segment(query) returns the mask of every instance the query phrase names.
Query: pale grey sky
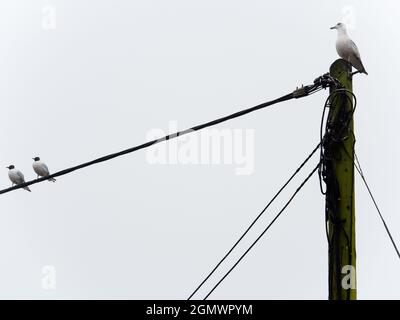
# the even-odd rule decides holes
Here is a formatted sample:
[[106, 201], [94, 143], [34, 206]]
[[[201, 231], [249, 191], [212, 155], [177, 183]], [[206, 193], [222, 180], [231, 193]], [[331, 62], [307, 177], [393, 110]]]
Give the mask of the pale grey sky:
[[[398, 104], [400, 96], [397, 76], [400, 70], [400, 6], [397, 1], [243, 1], [221, 0], [217, 1], [39, 0], [2, 0], [0, 5], [0, 102], [2, 113], [0, 120], [0, 164], [3, 171], [0, 188], [9, 187], [6, 165], [15, 164], [31, 180], [34, 176], [31, 166], [33, 156], [40, 156], [54, 171], [144, 142], [152, 129], [167, 130], [171, 120], [183, 129], [283, 95], [325, 73], [337, 56], [335, 48], [336, 32], [328, 29], [342, 19], [351, 24], [350, 33], [359, 48], [369, 76], [357, 75], [354, 80], [354, 90], [359, 102], [355, 118], [358, 153], [368, 179], [395, 238], [400, 243], [399, 187]], [[248, 175], [235, 175], [235, 165], [150, 164], [145, 151], [132, 154], [61, 177], [55, 184], [43, 183], [32, 186], [32, 193], [21, 190], [0, 196], [0, 298], [62, 298], [185, 299], [224, 254], [318, 141], [320, 116], [327, 93], [323, 91], [307, 98], [288, 102], [220, 125], [218, 129], [255, 130], [254, 171]], [[214, 293], [210, 298], [229, 299], [327, 299], [327, 246], [324, 228], [324, 201], [315, 175], [270, 231]], [[356, 194], [357, 218], [358, 298], [400, 299], [400, 264], [365, 189], [357, 177]], [[239, 248], [243, 251], [281, 206], [300, 181], [300, 176]], [[43, 268], [48, 265], [56, 269], [56, 289], [45, 290], [42, 285]], [[227, 267], [227, 265], [199, 295], [200, 299]]]

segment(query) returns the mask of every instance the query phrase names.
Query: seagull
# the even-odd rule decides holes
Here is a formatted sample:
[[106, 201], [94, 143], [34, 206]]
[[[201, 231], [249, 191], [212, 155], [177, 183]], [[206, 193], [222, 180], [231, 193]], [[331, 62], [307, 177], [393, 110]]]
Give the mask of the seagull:
[[336, 49], [339, 56], [350, 63], [354, 68], [358, 70], [358, 71], [354, 73], [363, 73], [368, 75], [362, 63], [359, 51], [356, 45], [350, 38], [347, 33], [346, 25], [343, 23], [337, 23], [334, 27], [329, 28], [338, 30], [338, 35], [336, 43]]
[[[34, 160], [33, 165], [32, 164], [33, 169], [37, 175], [37, 178], [42, 177], [46, 177], [50, 175], [49, 169], [48, 168], [46, 164], [41, 161], [39, 157], [34, 157], [33, 160]], [[57, 179], [51, 178], [50, 177], [49, 181], [55, 182], [56, 180]]]
[[[9, 169], [8, 174], [10, 181], [11, 179], [12, 185], [12, 186], [21, 184], [26, 182], [25, 181], [24, 176], [20, 170], [17, 169], [16, 170], [14, 165], [9, 165], [11, 166], [5, 167]], [[32, 192], [31, 191], [28, 186], [22, 188], [26, 190], [30, 192]]]

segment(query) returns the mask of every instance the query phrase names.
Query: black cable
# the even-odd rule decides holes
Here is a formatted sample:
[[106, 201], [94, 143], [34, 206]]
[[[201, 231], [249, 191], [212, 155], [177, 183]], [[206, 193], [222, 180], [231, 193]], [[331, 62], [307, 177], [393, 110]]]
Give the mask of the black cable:
[[22, 183], [12, 187], [0, 190], [0, 194], [7, 193], [31, 185], [45, 181], [49, 179], [61, 176], [86, 167], [99, 163], [110, 160], [114, 158], [146, 148], [164, 141], [176, 138], [187, 134], [196, 131], [230, 120], [267, 107], [279, 103], [293, 99], [295, 99], [310, 95], [318, 91], [321, 87], [325, 87], [327, 85], [320, 82], [317, 84], [306, 86], [296, 90], [293, 92], [271, 101], [263, 103], [258, 105], [232, 114], [188, 129], [164, 136], [164, 137], [150, 141], [134, 147], [115, 153], [107, 155], [85, 163], [59, 171], [48, 176]]
[[238, 260], [221, 279], [211, 290], [205, 297], [203, 300], [206, 300], [211, 294], [222, 282], [233, 270], [247, 254], [262, 237], [285, 210], [297, 194], [303, 187], [306, 183], [318, 169], [319, 167], [319, 162], [315, 167], [302, 183], [300, 185], [293, 194], [284, 206], [275, 217], [268, 225], [264, 230], [259, 236], [242, 255]]
[[388, 236], [389, 237], [398, 257], [400, 260], [400, 252], [386, 222], [374, 197], [367, 181], [366, 180], [365, 175], [362, 169], [360, 162], [356, 153], [354, 153], [354, 157], [353, 160], [349, 152], [345, 146], [343, 146], [343, 148], [347, 156], [351, 159], [352, 159], [354, 167], [356, 168], [356, 170], [362, 179], [365, 186], [370, 196], [371, 200], [372, 200], [380, 218], [384, 226], [386, 232]]
[[[349, 101], [351, 105], [353, 105], [351, 113], [348, 116], [347, 121], [351, 120], [355, 112], [357, 105], [357, 98], [353, 92], [349, 90], [342, 87], [339, 87], [331, 92], [327, 98], [324, 105], [322, 115], [320, 126], [320, 143], [321, 149], [320, 156], [321, 160], [320, 163], [321, 167], [319, 169], [319, 180], [321, 193], [324, 195], [326, 194], [322, 187], [322, 175], [324, 163], [323, 159], [324, 157], [323, 146], [324, 148], [324, 141], [327, 137], [327, 134], [323, 135], [324, 122], [326, 110], [328, 108], [334, 103], [335, 95], [338, 96], [338, 93], [349, 93], [354, 99], [354, 103], [347, 94], [345, 96]], [[347, 123], [341, 127], [339, 134], [342, 133], [342, 130], [347, 127]], [[325, 132], [329, 132], [327, 126], [329, 125], [329, 121], [326, 121]]]
[[[326, 181], [328, 179], [327, 174], [326, 160], [325, 149], [332, 141], [337, 141], [339, 138], [332, 136], [329, 119], [326, 120], [325, 129], [325, 135], [323, 135], [324, 122], [326, 110], [328, 108], [332, 105], [339, 96], [338, 92], [339, 93], [344, 93], [346, 98], [352, 106], [351, 112], [347, 115], [346, 122], [344, 123], [336, 134], [340, 138], [342, 132], [347, 126], [348, 122], [352, 119], [356, 109], [357, 105], [357, 98], [353, 92], [343, 87], [337, 79], [333, 84], [335, 89], [330, 93], [325, 102], [323, 109], [320, 127], [320, 144], [321, 148], [320, 155], [320, 167], [318, 171], [319, 179], [320, 190], [323, 195], [326, 195], [326, 191], [323, 190], [322, 184], [322, 180]], [[326, 212], [325, 230], [327, 239], [328, 245], [331, 246], [331, 244], [328, 233], [328, 213]], [[348, 94], [350, 94], [354, 99], [354, 104], [352, 100]], [[326, 206], [327, 209], [330, 206]]]
[[292, 180], [300, 171], [304, 166], [311, 158], [319, 148], [321, 144], [318, 144], [313, 150], [300, 165], [290, 177], [283, 185], [264, 208], [252, 222], [242, 235], [240, 237], [213, 269], [198, 286], [186, 300], [190, 300], [203, 285], [211, 276], [235, 248], [246, 235], [267, 209]]
[[[329, 234], [329, 212], [335, 204], [335, 200], [338, 196], [338, 194], [334, 195], [336, 189], [331, 190], [329, 194], [322, 187], [322, 180], [329, 185], [335, 185], [335, 181], [332, 181], [332, 165], [331, 160], [336, 154], [332, 153], [333, 145], [338, 143], [344, 147], [342, 142], [348, 138], [347, 133], [342, 132], [348, 128], [350, 122], [353, 118], [357, 104], [357, 98], [352, 91], [348, 90], [339, 84], [334, 86], [332, 91], [326, 100], [323, 110], [320, 129], [321, 150], [320, 155], [319, 181], [320, 185], [321, 193], [326, 195], [325, 228], [329, 251], [329, 257], [332, 253], [332, 242], [336, 238], [333, 231], [330, 239]], [[345, 109], [340, 109], [336, 111], [341, 113], [336, 116], [338, 116], [337, 123], [333, 123], [331, 118], [334, 113], [330, 112], [325, 125], [325, 133], [323, 136], [323, 127], [326, 109], [332, 106], [338, 98], [346, 98], [351, 106], [351, 111], [345, 111]], [[352, 246], [352, 239], [347, 233], [341, 224], [340, 226], [346, 238], [347, 245], [350, 249]], [[349, 261], [352, 261], [352, 251], [349, 249]], [[337, 257], [336, 262], [341, 260]], [[352, 172], [352, 179], [354, 178], [354, 174]], [[351, 199], [351, 206], [353, 205], [353, 201]], [[330, 274], [328, 279], [332, 279]], [[337, 270], [341, 270], [340, 269], [337, 265]], [[331, 283], [329, 283], [330, 289], [331, 287]], [[337, 290], [341, 290], [339, 286]], [[348, 295], [351, 293], [348, 290]], [[330, 271], [332, 267], [330, 264]]]
[[396, 252], [399, 259], [400, 259], [400, 253], [398, 248], [383, 216], [377, 203], [367, 182], [360, 163], [356, 154], [355, 153], [355, 158], [357, 165], [355, 163], [355, 166], [366, 187], [367, 190], [373, 202], [381, 220], [387, 233]]

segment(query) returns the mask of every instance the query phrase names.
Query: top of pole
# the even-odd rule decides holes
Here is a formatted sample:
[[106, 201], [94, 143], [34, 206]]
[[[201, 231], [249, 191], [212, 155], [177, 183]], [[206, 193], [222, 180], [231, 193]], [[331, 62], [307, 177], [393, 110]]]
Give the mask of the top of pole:
[[350, 63], [343, 59], [337, 59], [337, 60], [333, 62], [331, 66], [329, 71], [331, 76], [339, 80], [341, 84], [345, 86], [348, 89], [352, 91], [352, 77], [351, 73], [352, 71], [352, 67]]

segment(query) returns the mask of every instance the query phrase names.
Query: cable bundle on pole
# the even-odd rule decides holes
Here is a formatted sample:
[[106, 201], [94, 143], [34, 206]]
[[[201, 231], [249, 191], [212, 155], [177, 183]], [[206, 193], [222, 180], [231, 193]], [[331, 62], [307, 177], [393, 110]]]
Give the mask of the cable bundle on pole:
[[[356, 299], [356, 284], [355, 277], [356, 267], [355, 232], [355, 207], [354, 184], [354, 167], [353, 163], [355, 139], [353, 124], [353, 117], [357, 102], [352, 90], [351, 64], [340, 58], [331, 65], [330, 74], [339, 80], [341, 84], [333, 84], [330, 89], [330, 94], [326, 101], [323, 112], [320, 136], [321, 140], [320, 179], [321, 190], [325, 197], [325, 225], [328, 244], [329, 270], [328, 280], [330, 300], [351, 300]], [[329, 107], [329, 112], [326, 122], [324, 135], [322, 131], [325, 112]], [[343, 146], [350, 150], [351, 160], [346, 156], [343, 150]], [[322, 190], [322, 180], [326, 185], [326, 191]], [[343, 285], [344, 276], [347, 283]], [[344, 270], [350, 274], [344, 274]]]

